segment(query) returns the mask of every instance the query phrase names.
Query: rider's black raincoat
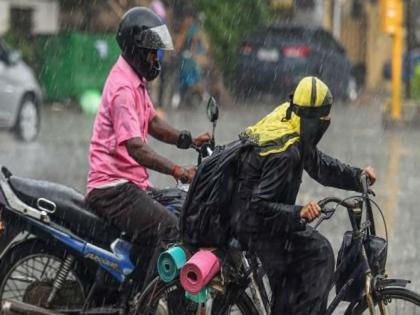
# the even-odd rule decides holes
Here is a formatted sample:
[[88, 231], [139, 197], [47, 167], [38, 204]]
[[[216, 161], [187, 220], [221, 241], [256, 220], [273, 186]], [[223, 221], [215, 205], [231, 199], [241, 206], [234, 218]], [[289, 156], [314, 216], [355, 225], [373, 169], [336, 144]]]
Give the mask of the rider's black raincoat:
[[302, 157], [302, 151], [298, 142], [289, 147], [286, 151], [266, 156], [260, 156], [261, 149], [245, 141], [236, 141], [211, 157], [200, 167], [189, 192], [181, 218], [181, 230], [184, 241], [196, 245], [219, 246], [226, 245], [231, 238], [236, 238], [249, 249], [256, 251], [261, 260], [269, 278], [274, 297], [273, 314], [324, 314], [334, 268], [334, 256], [329, 242], [319, 233], [301, 223], [299, 213], [302, 207], [295, 204], [301, 181], [303, 170], [321, 184], [347, 190], [361, 191], [360, 180], [361, 169], [348, 166], [316, 149]]
[[361, 190], [359, 178], [362, 170], [348, 166], [316, 149], [302, 157], [302, 151], [298, 142], [283, 152], [263, 157], [258, 153], [258, 148], [252, 148], [242, 155], [236, 191], [233, 197], [231, 212], [231, 223], [235, 228], [234, 235], [249, 248], [257, 252], [269, 277], [274, 297], [273, 314], [324, 314], [334, 268], [334, 255], [328, 240], [310, 227], [306, 227], [300, 223], [299, 213], [302, 207], [295, 204], [304, 169], [314, 179], [323, 185], [350, 190]]
[[[319, 151], [316, 146], [329, 125], [329, 120], [325, 117], [329, 112], [332, 99], [327, 86], [315, 78], [307, 78], [302, 80], [303, 87], [296, 97], [298, 109], [302, 111], [302, 118], [289, 110], [297, 106], [295, 102], [282, 104], [254, 125], [246, 129], [241, 135], [241, 140], [232, 143], [214, 154], [200, 166], [191, 186], [181, 215], [181, 233], [184, 241], [197, 246], [225, 246], [234, 238], [248, 249], [256, 252], [261, 261], [270, 281], [273, 294], [272, 314], [324, 314], [334, 268], [334, 255], [329, 242], [319, 233], [301, 222], [300, 217], [301, 206], [295, 204], [304, 169], [313, 179], [324, 185], [349, 190], [361, 191], [359, 180], [362, 170], [347, 165]], [[314, 110], [319, 116], [313, 116]]]
[[294, 205], [300, 187], [303, 170], [307, 172], [313, 179], [325, 186], [330, 186], [347, 190], [361, 191], [360, 176], [362, 169], [351, 167], [315, 149], [310, 153], [305, 154], [305, 159], [303, 160], [299, 142], [290, 147], [284, 152], [262, 157], [258, 148], [253, 148], [242, 154], [238, 174], [236, 191], [233, 197], [231, 210], [236, 234], [257, 234], [260, 238], [262, 233], [268, 237], [273, 234], [284, 233], [301, 228], [298, 217], [302, 206]]

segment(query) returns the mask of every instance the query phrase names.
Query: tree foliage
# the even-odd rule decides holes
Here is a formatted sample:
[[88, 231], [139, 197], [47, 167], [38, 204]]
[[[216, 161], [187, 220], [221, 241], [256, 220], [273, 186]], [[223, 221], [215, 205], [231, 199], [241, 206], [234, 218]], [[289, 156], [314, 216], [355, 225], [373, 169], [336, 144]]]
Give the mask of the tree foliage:
[[196, 3], [199, 10], [205, 14], [205, 22], [204, 26], [210, 41], [212, 52], [218, 65], [223, 71], [227, 78], [232, 78], [236, 64], [238, 53], [238, 49], [242, 39], [248, 34], [259, 27], [270, 23], [270, 16], [269, 7], [266, 0], [236, 0], [232, 1], [220, 0], [198, 0]]

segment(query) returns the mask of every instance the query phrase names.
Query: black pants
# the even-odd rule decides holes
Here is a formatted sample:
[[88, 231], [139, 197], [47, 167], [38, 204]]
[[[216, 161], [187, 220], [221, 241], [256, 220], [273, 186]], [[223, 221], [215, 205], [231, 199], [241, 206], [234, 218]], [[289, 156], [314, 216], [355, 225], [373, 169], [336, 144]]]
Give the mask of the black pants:
[[331, 246], [328, 240], [318, 232], [313, 230], [310, 226], [304, 231], [294, 233], [288, 237], [287, 241], [282, 237], [277, 239], [273, 237], [265, 239], [261, 238], [240, 237], [241, 242], [247, 242], [252, 250], [256, 251], [261, 260], [269, 279], [273, 294], [272, 314], [281, 314], [306, 315], [325, 314], [330, 286], [333, 279], [334, 267], [334, 254]]
[[136, 276], [139, 283], [147, 284], [153, 278], [156, 273], [156, 263], [158, 255], [167, 244], [178, 240], [178, 221], [175, 216], [158, 202], [152, 199], [147, 193], [131, 183], [126, 183], [114, 187], [92, 190], [86, 198], [87, 204], [97, 215], [106, 219], [112, 224], [121, 230], [126, 232], [134, 246], [136, 265], [139, 266]]

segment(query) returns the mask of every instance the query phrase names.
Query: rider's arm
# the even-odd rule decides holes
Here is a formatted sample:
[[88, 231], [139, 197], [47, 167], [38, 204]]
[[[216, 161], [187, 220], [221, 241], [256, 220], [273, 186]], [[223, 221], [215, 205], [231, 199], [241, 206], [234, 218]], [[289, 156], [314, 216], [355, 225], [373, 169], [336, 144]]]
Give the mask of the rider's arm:
[[113, 103], [110, 107], [110, 117], [112, 125], [110, 127], [115, 133], [116, 145], [123, 145], [126, 147], [129, 154], [134, 160], [143, 166], [166, 174], [171, 174], [175, 166], [172, 162], [154, 152], [144, 141], [140, 126], [145, 123], [139, 115], [135, 105], [135, 99], [130, 88], [126, 87], [122, 87], [118, 92], [113, 101]]
[[138, 163], [143, 166], [147, 168], [152, 169], [161, 173], [172, 175], [176, 180], [180, 180], [184, 183], [191, 182], [196, 172], [196, 168], [194, 167], [185, 168], [173, 163], [173, 162], [158, 154], [140, 138], [134, 138], [127, 140], [126, 145], [127, 150], [130, 156]]
[[340, 161], [325, 154], [317, 149], [316, 149], [305, 159], [304, 166], [305, 170], [311, 177], [322, 185], [329, 186], [346, 190], [361, 191], [362, 189], [360, 182], [360, 176], [362, 172], [362, 169], [356, 167], [352, 167]]
[[156, 115], [152, 120], [149, 125], [149, 133], [155, 138], [166, 143], [177, 145], [179, 137], [181, 132], [178, 130], [169, 125], [165, 120]]
[[[250, 205], [252, 211], [256, 211], [264, 216], [266, 220], [274, 220], [273, 224], [280, 230], [296, 230], [305, 228], [300, 222], [300, 214], [302, 206], [292, 204], [288, 204], [281, 201], [285, 200], [285, 193], [289, 191], [288, 186], [293, 185], [295, 180], [301, 180], [293, 177], [293, 169], [295, 166], [294, 155], [282, 154], [284, 155], [275, 155], [267, 157], [262, 168], [259, 182], [257, 187], [253, 192]], [[291, 203], [295, 200], [290, 200]]]
[[169, 160], [162, 156], [158, 154], [147, 144], [139, 137], [135, 137], [126, 141], [126, 147], [129, 154], [136, 162], [145, 167], [165, 174], [172, 174], [175, 164]]
[[149, 126], [149, 133], [155, 138], [166, 143], [173, 144], [182, 149], [188, 149], [193, 144], [200, 146], [205, 142], [209, 141], [210, 137], [208, 133], [205, 133], [195, 138], [192, 138], [191, 133], [186, 130], [179, 131], [170, 125], [163, 119], [156, 115], [152, 120]]

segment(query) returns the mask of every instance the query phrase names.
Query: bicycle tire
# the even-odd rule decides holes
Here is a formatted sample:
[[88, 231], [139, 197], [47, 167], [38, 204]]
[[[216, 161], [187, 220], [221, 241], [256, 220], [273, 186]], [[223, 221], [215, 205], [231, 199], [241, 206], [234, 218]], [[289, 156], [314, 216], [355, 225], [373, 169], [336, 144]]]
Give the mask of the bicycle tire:
[[[130, 312], [131, 315], [157, 315], [155, 314], [165, 315], [161, 313], [156, 313], [156, 309], [159, 305], [159, 301], [163, 298], [166, 293], [182, 288], [178, 280], [169, 283], [165, 283], [158, 278], [155, 278], [146, 288], [135, 304], [136, 306], [134, 311]], [[259, 314], [255, 308], [250, 298], [244, 293], [240, 294], [235, 302], [235, 304], [242, 314], [243, 315], [257, 315]], [[212, 309], [211, 315], [228, 315], [230, 310], [229, 304], [227, 306], [227, 311], [221, 314], [217, 311], [223, 306], [225, 301], [221, 297], [220, 295], [217, 295], [213, 303], [213, 305], [218, 307]], [[178, 311], [176, 315], [196, 314], [195, 310], [187, 311], [182, 314]], [[175, 315], [174, 313], [169, 315]]]
[[[408, 289], [402, 288], [388, 287], [390, 288], [385, 288], [381, 290], [379, 295], [381, 300], [389, 301], [387, 305], [391, 305], [395, 300], [399, 300], [410, 303], [414, 306], [417, 306], [417, 311], [414, 313], [413, 312], [407, 313], [403, 313], [400, 315], [406, 314], [420, 314], [420, 295]], [[362, 298], [358, 304], [356, 305], [351, 314], [355, 315], [359, 315], [366, 313], [364, 314], [369, 314], [367, 303], [365, 298]], [[374, 298], [374, 302], [377, 307], [378, 298]], [[390, 312], [393, 314], [399, 315], [401, 313]]]
[[[242, 291], [236, 299], [234, 305], [226, 305], [225, 306], [226, 302], [223, 295], [217, 295], [213, 302], [212, 310], [211, 315], [226, 315], [230, 314], [231, 308], [232, 306], [236, 306], [240, 311], [242, 315], [258, 315], [260, 314], [256, 309], [252, 301], [245, 291]], [[223, 314], [218, 310], [225, 308], [226, 310]], [[237, 311], [233, 314], [238, 314]]]

